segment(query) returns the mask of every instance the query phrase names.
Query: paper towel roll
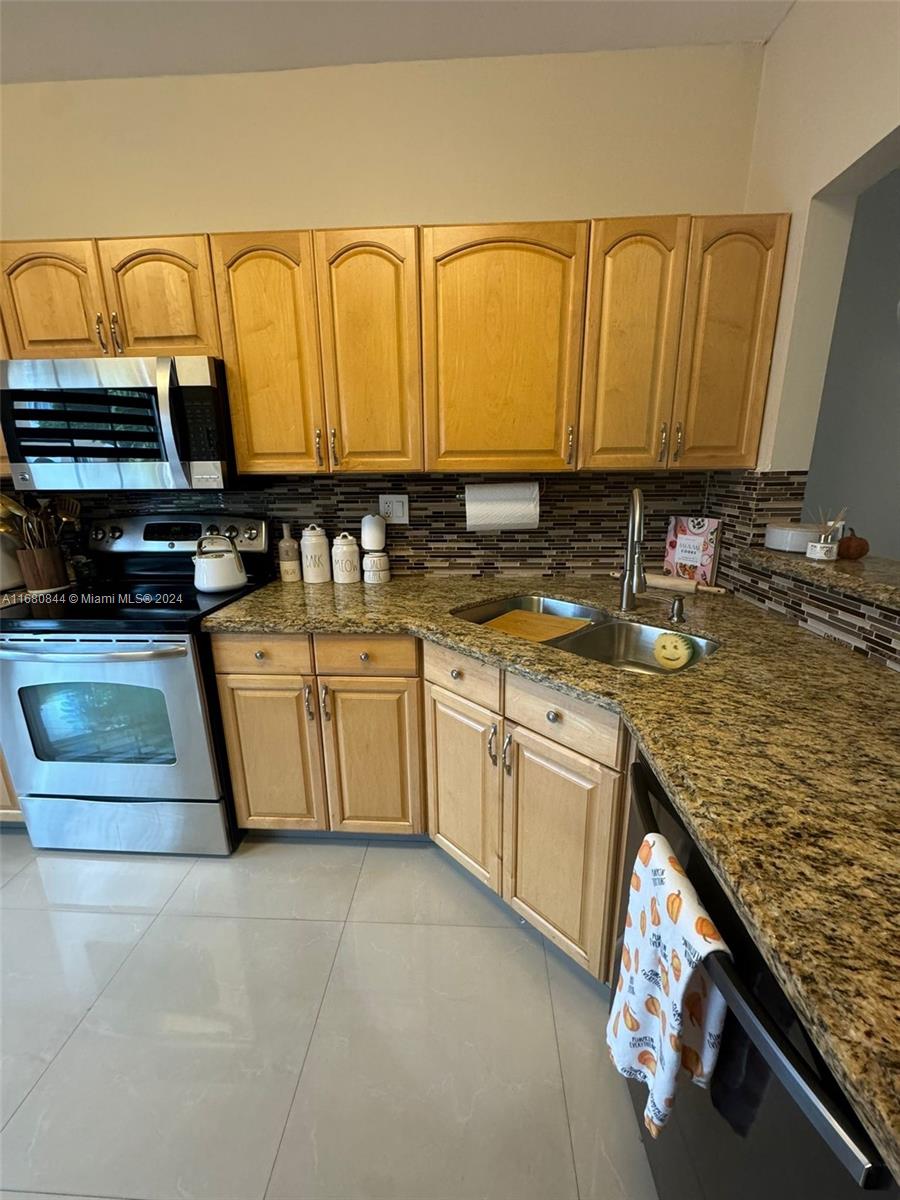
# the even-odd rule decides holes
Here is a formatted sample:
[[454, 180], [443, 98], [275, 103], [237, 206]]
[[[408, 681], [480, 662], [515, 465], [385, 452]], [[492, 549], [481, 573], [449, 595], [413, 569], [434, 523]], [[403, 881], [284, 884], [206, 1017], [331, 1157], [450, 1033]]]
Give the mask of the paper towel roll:
[[539, 495], [539, 486], [537, 482], [512, 482], [500, 484], [465, 485], [466, 519], [467, 530], [486, 531], [509, 529], [533, 529], [538, 527], [540, 514]]

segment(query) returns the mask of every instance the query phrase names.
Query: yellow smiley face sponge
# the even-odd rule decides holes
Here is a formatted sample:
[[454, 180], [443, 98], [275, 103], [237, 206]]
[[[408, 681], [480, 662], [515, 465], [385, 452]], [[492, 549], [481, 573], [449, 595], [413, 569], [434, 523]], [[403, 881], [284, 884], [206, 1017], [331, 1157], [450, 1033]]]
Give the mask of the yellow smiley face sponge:
[[659, 635], [656, 639], [653, 650], [654, 658], [661, 667], [667, 670], [677, 670], [687, 665], [691, 660], [693, 653], [693, 647], [689, 639], [679, 633], [667, 632]]

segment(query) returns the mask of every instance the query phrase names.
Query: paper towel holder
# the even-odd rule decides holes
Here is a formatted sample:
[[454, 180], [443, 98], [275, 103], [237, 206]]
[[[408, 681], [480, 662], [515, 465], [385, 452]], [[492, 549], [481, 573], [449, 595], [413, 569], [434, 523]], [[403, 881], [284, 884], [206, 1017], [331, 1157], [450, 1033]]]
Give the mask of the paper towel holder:
[[[546, 485], [546, 479], [541, 477], [538, 481], [538, 496], [544, 496]], [[457, 501], [465, 502], [465, 491], [455, 493]], [[532, 482], [526, 479], [521, 482]]]

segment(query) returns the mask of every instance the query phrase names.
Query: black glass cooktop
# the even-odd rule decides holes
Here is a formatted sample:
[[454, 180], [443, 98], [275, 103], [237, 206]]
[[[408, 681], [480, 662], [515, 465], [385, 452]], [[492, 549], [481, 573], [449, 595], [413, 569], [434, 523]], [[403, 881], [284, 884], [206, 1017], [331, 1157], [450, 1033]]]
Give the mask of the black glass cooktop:
[[197, 629], [205, 615], [262, 586], [262, 582], [252, 582], [240, 588], [220, 593], [199, 593], [189, 580], [167, 578], [136, 583], [122, 580], [73, 585], [58, 593], [25, 597], [23, 593], [11, 592], [0, 598], [0, 632], [117, 632], [192, 631]]

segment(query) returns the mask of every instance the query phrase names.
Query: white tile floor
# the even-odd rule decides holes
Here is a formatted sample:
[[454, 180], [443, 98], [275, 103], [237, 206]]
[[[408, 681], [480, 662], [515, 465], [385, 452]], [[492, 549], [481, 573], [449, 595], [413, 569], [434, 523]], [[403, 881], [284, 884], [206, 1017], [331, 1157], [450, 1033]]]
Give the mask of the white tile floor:
[[228, 861], [34, 853], [20, 831], [0, 835], [2, 967], [2, 1139], [0, 1153], [0, 1200], [124, 1198], [138, 1200], [656, 1200], [623, 1082], [609, 1065], [603, 1041], [606, 994], [437, 849], [423, 844], [249, 841]]

